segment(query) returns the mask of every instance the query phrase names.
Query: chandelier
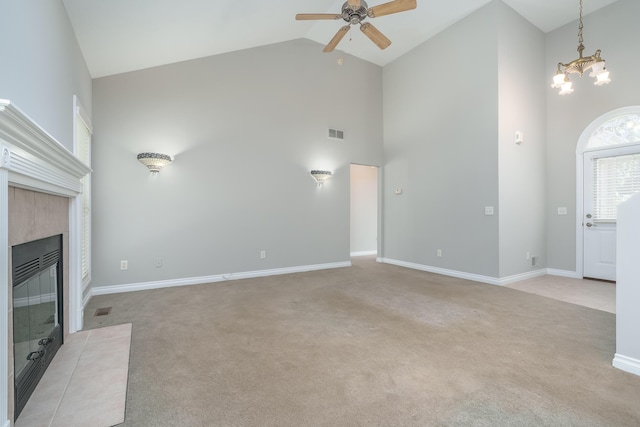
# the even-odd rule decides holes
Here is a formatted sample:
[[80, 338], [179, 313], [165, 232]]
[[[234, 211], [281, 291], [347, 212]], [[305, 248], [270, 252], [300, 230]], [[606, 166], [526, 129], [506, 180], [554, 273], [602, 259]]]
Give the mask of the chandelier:
[[551, 87], [560, 89], [559, 95], [571, 94], [574, 90], [572, 84], [568, 77], [570, 73], [577, 73], [582, 77], [583, 73], [591, 69], [589, 76], [596, 78], [595, 85], [600, 86], [610, 82], [609, 73], [605, 66], [605, 62], [600, 56], [601, 50], [596, 50], [595, 54], [587, 57], [583, 57], [583, 52], [585, 48], [583, 44], [583, 1], [580, 0], [579, 30], [578, 33], [578, 46], [579, 58], [572, 61], [566, 64], [559, 62], [557, 72], [553, 79], [553, 83]]

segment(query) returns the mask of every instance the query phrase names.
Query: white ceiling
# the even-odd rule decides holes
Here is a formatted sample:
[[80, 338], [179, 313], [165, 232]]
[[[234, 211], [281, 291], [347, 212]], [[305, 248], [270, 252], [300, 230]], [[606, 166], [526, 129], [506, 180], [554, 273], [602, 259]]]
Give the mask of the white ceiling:
[[[307, 38], [325, 45], [345, 21], [295, 21], [294, 16], [298, 13], [339, 13], [344, 0], [174, 0], [63, 0], [90, 72], [94, 78], [243, 49], [301, 38]], [[366, 36], [356, 29], [342, 40], [337, 49], [382, 66], [392, 61], [492, 0], [418, 0], [417, 9], [377, 18], [370, 21], [392, 41], [392, 45], [383, 51], [379, 50]], [[545, 33], [578, 19], [579, 0], [502, 0]], [[618, 0], [585, 0], [584, 11], [585, 15]], [[367, 0], [370, 7], [382, 3], [386, 0]]]

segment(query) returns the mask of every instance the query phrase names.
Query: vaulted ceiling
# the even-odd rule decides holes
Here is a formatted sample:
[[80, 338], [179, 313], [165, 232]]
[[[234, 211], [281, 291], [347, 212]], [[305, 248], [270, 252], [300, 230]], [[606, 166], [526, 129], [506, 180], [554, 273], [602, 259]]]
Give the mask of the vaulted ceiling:
[[[296, 13], [339, 13], [344, 0], [180, 0], [63, 0], [80, 46], [92, 77], [99, 77], [300, 38], [307, 38], [325, 45], [345, 22], [329, 20], [317, 21], [295, 21]], [[363, 34], [355, 29], [344, 38], [332, 55], [339, 55], [341, 51], [382, 66], [387, 64], [486, 4], [493, 0], [417, 0], [417, 9], [371, 19], [372, 23], [393, 42], [386, 50], [380, 50]], [[580, 0], [502, 0], [542, 31], [548, 32], [578, 19]], [[618, 0], [584, 0], [584, 15], [588, 14]], [[368, 0], [369, 7], [385, 3], [385, 0]]]

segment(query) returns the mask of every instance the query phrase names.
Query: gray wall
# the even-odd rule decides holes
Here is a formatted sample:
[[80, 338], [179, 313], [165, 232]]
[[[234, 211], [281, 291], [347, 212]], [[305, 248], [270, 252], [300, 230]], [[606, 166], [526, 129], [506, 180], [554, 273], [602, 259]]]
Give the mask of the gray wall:
[[[382, 164], [382, 70], [378, 66], [347, 56], [340, 67], [336, 55], [321, 55], [321, 45], [307, 40], [299, 40], [128, 73], [94, 80], [93, 195], [93, 283], [95, 287], [349, 261], [349, 163]], [[176, 156], [174, 162], [153, 178], [136, 159], [137, 152], [156, 151]], [[308, 171], [327, 168], [335, 172], [322, 188], [316, 186]], [[344, 143], [327, 139], [328, 127], [345, 130]], [[122, 259], [129, 260], [129, 270], [119, 271]], [[162, 258], [163, 268], [155, 268], [155, 259]], [[259, 259], [261, 249], [267, 251], [267, 259]]]
[[640, 224], [638, 220], [640, 216], [640, 195], [636, 195], [620, 205], [618, 210], [617, 249], [618, 256], [616, 294], [616, 358], [623, 356], [630, 359], [622, 368], [626, 370], [633, 368], [637, 371], [640, 358], [640, 331], [637, 326], [640, 322], [640, 312], [638, 308], [640, 301], [640, 265], [638, 261], [640, 257]]
[[65, 9], [61, 0], [28, 0], [26, 1], [3, 1], [0, 16], [0, 98], [8, 99], [72, 152], [73, 146], [73, 95], [77, 95], [87, 113], [91, 116], [91, 78], [79, 48]]
[[[620, 107], [640, 104], [640, 81], [635, 72], [640, 66], [640, 56], [635, 54], [640, 33], [634, 17], [640, 16], [640, 3], [632, 0], [622, 0], [585, 17], [585, 42], [588, 55], [601, 48], [614, 80], [608, 86], [594, 87], [592, 78], [572, 76], [576, 90], [572, 95], [561, 97], [549, 87], [558, 62], [577, 58], [577, 21], [545, 35], [523, 19], [501, 1], [495, 0], [384, 68], [383, 73], [385, 140], [383, 254], [385, 258], [494, 277], [508, 277], [544, 267], [575, 272], [576, 263], [575, 208], [576, 200], [575, 151], [579, 136], [586, 126], [602, 114]], [[525, 144], [514, 145], [515, 130], [524, 131]], [[494, 206], [496, 216], [483, 216], [483, 206]], [[527, 252], [539, 258], [536, 268], [526, 258]], [[568, 215], [557, 216], [557, 207], [568, 207]], [[403, 196], [393, 196], [393, 188], [404, 187]], [[443, 249], [443, 257], [436, 257], [437, 248]]]
[[[545, 159], [545, 120], [546, 82], [544, 34], [506, 5], [499, 3], [494, 5], [499, 17], [499, 223], [500, 277], [507, 277], [528, 272], [545, 266], [546, 260]], [[515, 144], [515, 131], [524, 132], [525, 143]], [[536, 267], [527, 256], [527, 252], [536, 258]]]
[[[491, 3], [385, 67], [383, 71], [385, 157], [383, 195], [384, 211], [383, 258], [495, 277], [498, 275], [498, 83], [498, 41], [496, 8], [502, 3]], [[484, 216], [484, 206], [496, 206], [496, 216]], [[404, 190], [402, 195], [393, 194], [396, 187]], [[442, 257], [436, 257], [437, 248], [442, 250]]]
[[[640, 81], [638, 74], [640, 59], [638, 43], [640, 39], [640, 27], [637, 20], [640, 15], [640, 3], [636, 0], [622, 0], [584, 17], [584, 33], [585, 55], [591, 55], [598, 49], [602, 49], [602, 56], [607, 62], [607, 67], [611, 73], [612, 83], [597, 88], [593, 83], [594, 79], [585, 75], [582, 79], [575, 75], [570, 78], [574, 83], [575, 93], [560, 97], [556, 90], [548, 88], [559, 62], [567, 62], [578, 57], [576, 50], [577, 42], [577, 21], [550, 33], [546, 38], [547, 64], [547, 153], [546, 157], [547, 177], [547, 245], [548, 267], [568, 271], [576, 271], [576, 148], [580, 135], [589, 124], [608, 111], [627, 106], [640, 105]], [[557, 216], [557, 207], [568, 206], [568, 216]]]

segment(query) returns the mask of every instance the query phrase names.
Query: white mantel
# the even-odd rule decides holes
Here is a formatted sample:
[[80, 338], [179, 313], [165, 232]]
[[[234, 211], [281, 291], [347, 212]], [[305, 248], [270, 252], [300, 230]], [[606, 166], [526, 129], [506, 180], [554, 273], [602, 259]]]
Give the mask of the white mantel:
[[0, 385], [0, 414], [0, 426], [8, 427], [10, 423], [8, 416], [8, 296], [9, 274], [8, 221], [8, 188], [11, 186], [70, 198], [69, 229], [69, 332], [75, 332], [82, 328], [82, 286], [80, 278], [80, 234], [79, 211], [80, 203], [78, 196], [82, 191], [81, 179], [92, 170], [8, 100], [0, 99], [0, 323]]

